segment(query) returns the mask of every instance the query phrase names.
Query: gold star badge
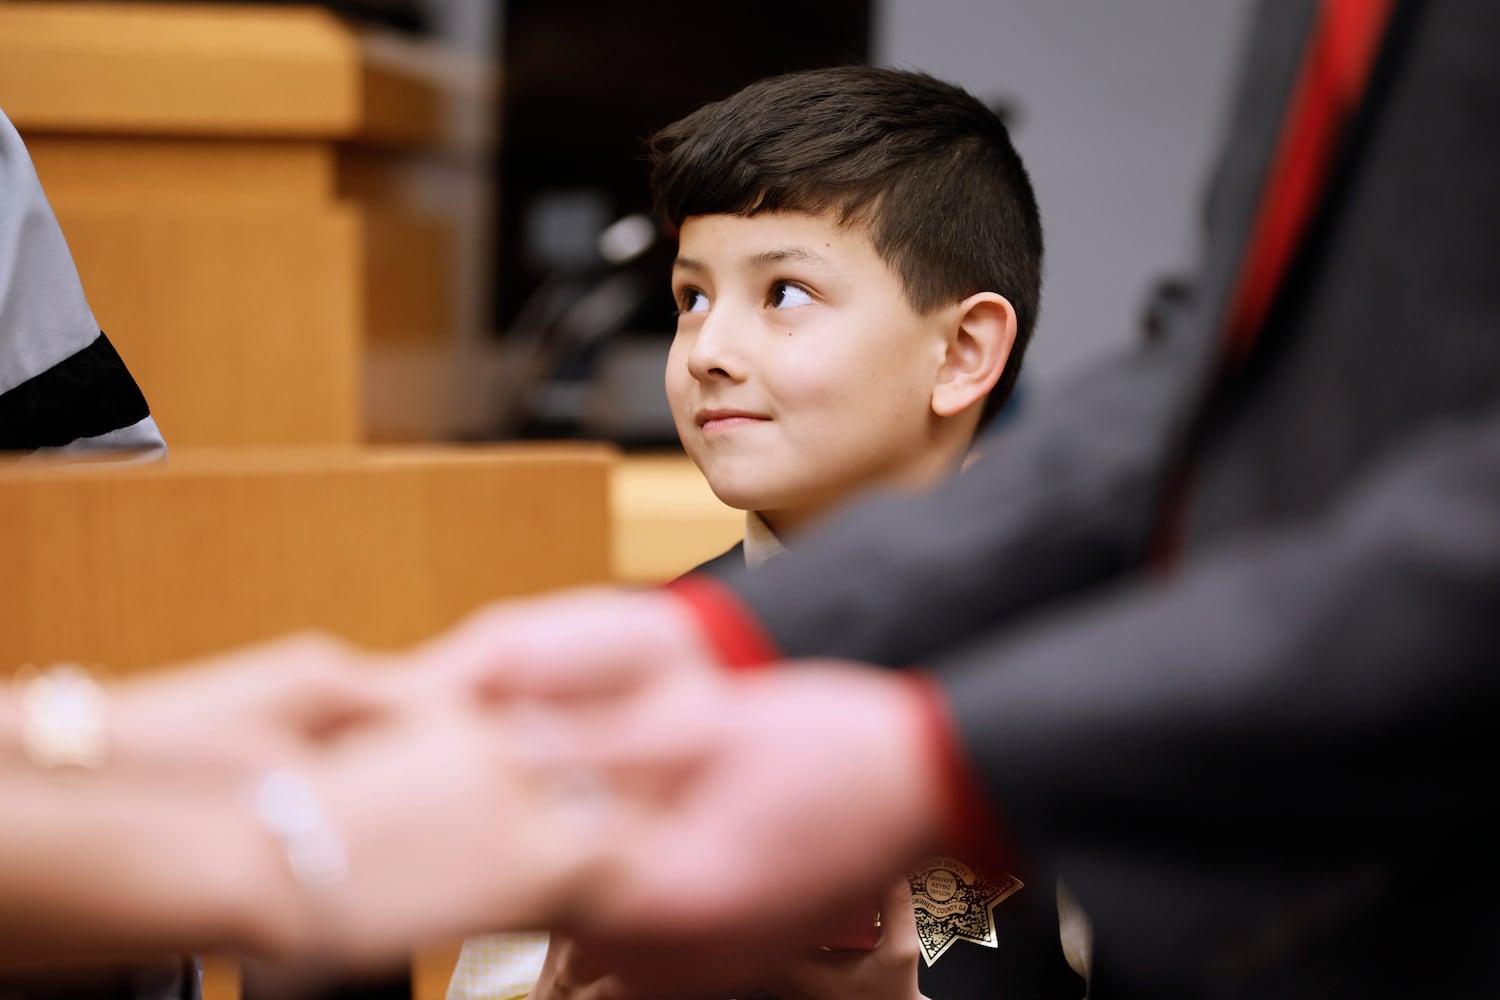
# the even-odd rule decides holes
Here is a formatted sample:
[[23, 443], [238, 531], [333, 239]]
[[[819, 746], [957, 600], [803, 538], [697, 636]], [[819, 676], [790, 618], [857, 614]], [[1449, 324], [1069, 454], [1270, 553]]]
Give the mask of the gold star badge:
[[924, 960], [928, 966], [935, 964], [954, 942], [962, 940], [990, 948], [999, 947], [993, 911], [997, 904], [1023, 887], [1023, 883], [1011, 875], [1003, 875], [997, 880], [986, 878], [954, 858], [934, 858], [909, 875], [918, 936]]

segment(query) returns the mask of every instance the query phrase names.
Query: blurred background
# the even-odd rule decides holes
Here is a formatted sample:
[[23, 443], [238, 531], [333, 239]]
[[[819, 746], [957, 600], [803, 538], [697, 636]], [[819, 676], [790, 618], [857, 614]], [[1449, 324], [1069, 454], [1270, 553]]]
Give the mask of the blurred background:
[[510, 344], [467, 389], [474, 403], [453, 413], [455, 433], [482, 436], [581, 436], [610, 439], [630, 448], [671, 448], [674, 440], [658, 381], [671, 323], [666, 274], [672, 250], [629, 228], [623, 265], [601, 259], [598, 238], [613, 223], [650, 210], [641, 152], [643, 136], [703, 103], [771, 73], [856, 60], [919, 69], [958, 83], [1004, 112], [1039, 193], [1048, 243], [1044, 309], [1026, 372], [1027, 384], [1044, 384], [1132, 337], [1154, 283], [1178, 278], [1195, 239], [1195, 213], [1216, 139], [1211, 125], [1227, 95], [1248, 0], [1135, 0], [1127, 5], [1084, 0], [820, 0], [706, 5], [670, 0], [622, 4], [598, 0], [356, 0], [334, 6], [365, 7], [371, 17], [394, 17], [495, 64], [499, 79], [496, 163], [482, 307], [487, 345]]
[[[770, 73], [857, 60], [921, 70], [962, 85], [1004, 113], [1038, 190], [1048, 244], [1044, 307], [1025, 378], [1043, 384], [1140, 333], [1136, 323], [1153, 283], [1178, 277], [1195, 238], [1195, 211], [1215, 140], [1211, 125], [1226, 98], [1248, 0], [1139, 0], [1125, 5], [1082, 0], [834, 0], [706, 5], [671, 0], [624, 5], [592, 0], [514, 0], [488, 9], [496, 18], [501, 94], [494, 327], [509, 337], [566, 308], [561, 302], [527, 312], [544, 280], [584, 272], [598, 260], [593, 241], [609, 223], [649, 208], [640, 159], [641, 137], [702, 103]], [[671, 247], [645, 252], [635, 270], [645, 281], [639, 308], [595, 312], [580, 322], [557, 321], [551, 335], [561, 354], [546, 365], [552, 381], [536, 386], [520, 420], [501, 423], [506, 433], [599, 435], [632, 446], [669, 446], [674, 439], [657, 385], [670, 318], [665, 275]], [[447, 0], [447, 16], [459, 16], [463, 2]]]
[[[672, 252], [651, 229], [641, 140], [662, 125], [761, 76], [854, 60], [917, 68], [965, 86], [1006, 113], [1039, 192], [1048, 244], [1044, 308], [1025, 379], [1041, 385], [1129, 337], [1151, 283], [1175, 275], [1188, 256], [1216, 111], [1224, 101], [1248, 0], [1136, 0], [1128, 5], [1071, 0], [770, 0], [753, 4], [704, 4], [673, 0], [329, 0], [321, 5], [363, 35], [370, 50], [434, 90], [431, 112], [443, 122], [424, 135], [337, 134], [339, 196], [354, 196], [379, 213], [399, 212], [429, 225], [396, 241], [390, 255], [426, 255], [425, 262], [387, 260], [360, 332], [370, 344], [360, 379], [359, 433], [381, 440], [588, 437], [636, 448], [671, 448], [673, 437], [659, 386], [660, 362], [672, 323], [665, 274]], [[32, 113], [13, 82], [3, 98], [28, 139], [83, 129]], [[291, 12], [307, 6], [274, 2], [238, 5]], [[230, 131], [182, 121], [182, 135]], [[262, 127], [248, 130], [258, 142], [289, 137]], [[9, 7], [58, 6], [11, 0]], [[183, 3], [206, 11], [223, 5]]]
[[[79, 265], [94, 312], [137, 376], [172, 447], [344, 445], [575, 439], [610, 442], [625, 453], [615, 492], [622, 517], [660, 530], [620, 534], [626, 578], [656, 579], [738, 533], [739, 515], [721, 508], [678, 452], [660, 380], [672, 326], [668, 273], [673, 250], [650, 217], [643, 140], [657, 128], [762, 76], [856, 60], [923, 70], [966, 87], [1005, 115], [1038, 191], [1048, 246], [1042, 312], [1014, 407], [1076, 367], [1140, 335], [1152, 286], [1177, 279], [1190, 254], [1219, 110], [1227, 99], [1249, 0], [789, 0], [712, 4], [668, 0], [330, 0], [320, 3], [0, 0], [0, 102], [25, 137]], [[683, 523], [702, 524], [707, 539], [673, 549]]]
[[[1078, 0], [795, 0], [710, 4], [667, 0], [332, 0], [316, 5], [273, 2], [234, 5], [290, 13], [315, 5], [332, 12], [365, 40], [369, 59], [397, 67], [430, 90], [431, 127], [328, 129], [338, 155], [335, 196], [418, 226], [370, 249], [378, 258], [360, 334], [365, 342], [356, 433], [375, 440], [489, 439], [582, 437], [614, 441], [627, 448], [671, 448], [674, 440], [658, 381], [671, 321], [666, 275], [672, 253], [651, 228], [641, 141], [662, 125], [761, 76], [854, 60], [921, 69], [964, 86], [1005, 112], [1039, 193], [1048, 243], [1044, 306], [1025, 381], [1040, 386], [1131, 337], [1152, 282], [1175, 276], [1189, 255], [1217, 110], [1225, 99], [1248, 0], [1135, 0], [1127, 5]], [[1, 97], [33, 145], [50, 133], [130, 131], [134, 125], [52, 121], [17, 97], [15, 80]], [[280, 133], [263, 121], [244, 131], [257, 142], [305, 138], [306, 123], [290, 123]], [[234, 130], [182, 119], [172, 127], [187, 138]], [[172, 426], [172, 398], [155, 393], [165, 429], [177, 441], [192, 429]], [[57, 156], [43, 141], [43, 181]], [[13, 0], [0, 6], [42, 8], [59, 5]], [[53, 198], [68, 210], [74, 192], [58, 189]], [[236, 192], [224, 188], [218, 208], [230, 208]], [[224, 5], [181, 3], [207, 11]]]

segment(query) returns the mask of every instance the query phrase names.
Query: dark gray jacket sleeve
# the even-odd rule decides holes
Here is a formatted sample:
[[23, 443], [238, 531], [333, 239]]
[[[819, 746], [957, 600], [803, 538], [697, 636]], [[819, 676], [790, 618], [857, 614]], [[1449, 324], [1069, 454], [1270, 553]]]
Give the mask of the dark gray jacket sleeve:
[[139, 388], [94, 319], [84, 295], [73, 261], [20, 136], [0, 111], [0, 450], [107, 448], [160, 453], [165, 447]]
[[873, 498], [857, 505], [800, 541], [793, 552], [727, 581], [786, 655], [834, 655], [894, 666], [927, 659], [948, 646], [1055, 597], [1104, 582], [1141, 563], [1190, 359], [1164, 342], [1154, 342], [1076, 378], [1049, 395], [1033, 397], [1023, 419], [988, 442], [982, 459], [929, 496]]
[[1388, 900], [1388, 932], [1394, 947], [1444, 947], [1438, 924], [1451, 922], [1459, 935], [1496, 932], [1492, 898], [1463, 891], [1464, 881], [1495, 870], [1493, 731], [1500, 695], [1500, 412], [1465, 424], [1448, 424], [1409, 442], [1317, 521], [1262, 532], [1199, 558], [1180, 577], [1117, 586], [1039, 621], [955, 652], [932, 665], [949, 696], [961, 741], [990, 802], [1007, 826], [1064, 872], [1121, 962], [1140, 964], [1135, 974], [1194, 973], [1222, 985], [1225, 969], [1286, 968], [1282, 946], [1318, 947], [1326, 927], [1356, 933], [1348, 914]]

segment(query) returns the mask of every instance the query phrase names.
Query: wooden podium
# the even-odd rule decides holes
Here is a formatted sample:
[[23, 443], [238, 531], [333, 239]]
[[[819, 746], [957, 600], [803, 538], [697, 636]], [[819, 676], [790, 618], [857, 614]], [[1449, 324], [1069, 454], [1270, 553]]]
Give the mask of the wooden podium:
[[[513, 447], [477, 448], [176, 450], [167, 463], [122, 467], [103, 463], [57, 467], [26, 461], [0, 464], [0, 551], [7, 554], [7, 572], [0, 576], [0, 605], [8, 609], [0, 637], [0, 678], [19, 664], [77, 660], [102, 664], [124, 675], [299, 629], [320, 628], [374, 647], [396, 647], [432, 635], [482, 604], [502, 598], [609, 579], [608, 478], [615, 457], [608, 447]], [[417, 954], [412, 978], [418, 1000], [442, 1000], [457, 948], [440, 946]], [[238, 995], [237, 967], [219, 958], [206, 964], [205, 993], [208, 1000], [231, 1000]]]
[[396, 647], [431, 635], [486, 601], [609, 579], [608, 476], [615, 454], [605, 446], [519, 446], [334, 449], [175, 450], [166, 462], [124, 467], [102, 463], [57, 467], [24, 462], [0, 467], [0, 551], [7, 553], [8, 571], [0, 577], [0, 604], [7, 608], [7, 626], [0, 630], [0, 665], [84, 659], [125, 674], [311, 626], [375, 647]]
[[[443, 438], [452, 387], [442, 380], [457, 340], [477, 335], [480, 269], [456, 266], [482, 250], [491, 82], [488, 66], [412, 40], [352, 27], [320, 8], [218, 4], [0, 2], [0, 105], [23, 135], [74, 254], [94, 313], [142, 385], [164, 434], [173, 445], [300, 444]], [[366, 394], [370, 367], [379, 353], [429, 359], [395, 381], [400, 392]], [[439, 383], [413, 392], [412, 379], [434, 379]]]

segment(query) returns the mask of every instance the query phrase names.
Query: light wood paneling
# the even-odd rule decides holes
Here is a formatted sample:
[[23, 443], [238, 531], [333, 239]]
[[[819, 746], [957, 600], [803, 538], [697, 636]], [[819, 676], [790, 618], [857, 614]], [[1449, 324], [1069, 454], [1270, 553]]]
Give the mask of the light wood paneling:
[[243, 991], [239, 963], [232, 957], [216, 955], [208, 955], [201, 958], [203, 965], [203, 977], [202, 990], [203, 1000], [241, 1000]]
[[335, 191], [336, 153], [330, 145], [308, 141], [251, 141], [144, 137], [126, 142], [108, 138], [32, 133], [27, 145], [50, 201], [71, 208], [147, 203], [209, 211], [270, 207], [322, 208], [332, 200]]
[[425, 143], [441, 131], [440, 93], [428, 83], [367, 57], [362, 40], [329, 13], [313, 8], [269, 9], [246, 4], [65, 3], [0, 3], [0, 90], [8, 114], [19, 127], [50, 131], [198, 135], [367, 137], [387, 141]]
[[[381, 343], [440, 346], [455, 323], [451, 232], [435, 221], [345, 207], [288, 209], [235, 205], [204, 213], [184, 204], [135, 205], [65, 197], [54, 202], [95, 316], [128, 363], [168, 441], [174, 446], [350, 444], [383, 436], [363, 398], [371, 347]], [[444, 399], [423, 402], [425, 410], [441, 410]]]
[[362, 258], [367, 342], [442, 342], [450, 336], [455, 324], [453, 305], [455, 297], [453, 235], [446, 226], [436, 221], [371, 212], [364, 218]]
[[712, 492], [698, 470], [686, 456], [678, 454], [628, 456], [616, 466], [611, 485], [614, 522], [612, 564], [617, 581], [650, 584], [664, 582], [723, 552], [743, 537], [744, 512], [726, 506]]
[[493, 599], [608, 579], [608, 448], [510, 448], [343, 451], [250, 449], [228, 453], [179, 450], [164, 464], [130, 467], [91, 465], [55, 470], [24, 464], [0, 467], [0, 547], [9, 562], [0, 589], [7, 624], [0, 632], [0, 667], [74, 659], [102, 663], [125, 674], [311, 626], [380, 648], [405, 644], [434, 633], [470, 610]]
[[60, 200], [56, 209], [96, 317], [122, 354], [145, 393], [164, 435], [174, 446], [346, 444], [362, 440], [364, 222], [355, 210], [335, 208], [300, 212], [222, 211], [207, 215], [158, 207], [75, 208]]
[[413, 1000], [445, 1000], [449, 984], [461, 950], [461, 941], [449, 945], [426, 948], [416, 953], [411, 970]]

